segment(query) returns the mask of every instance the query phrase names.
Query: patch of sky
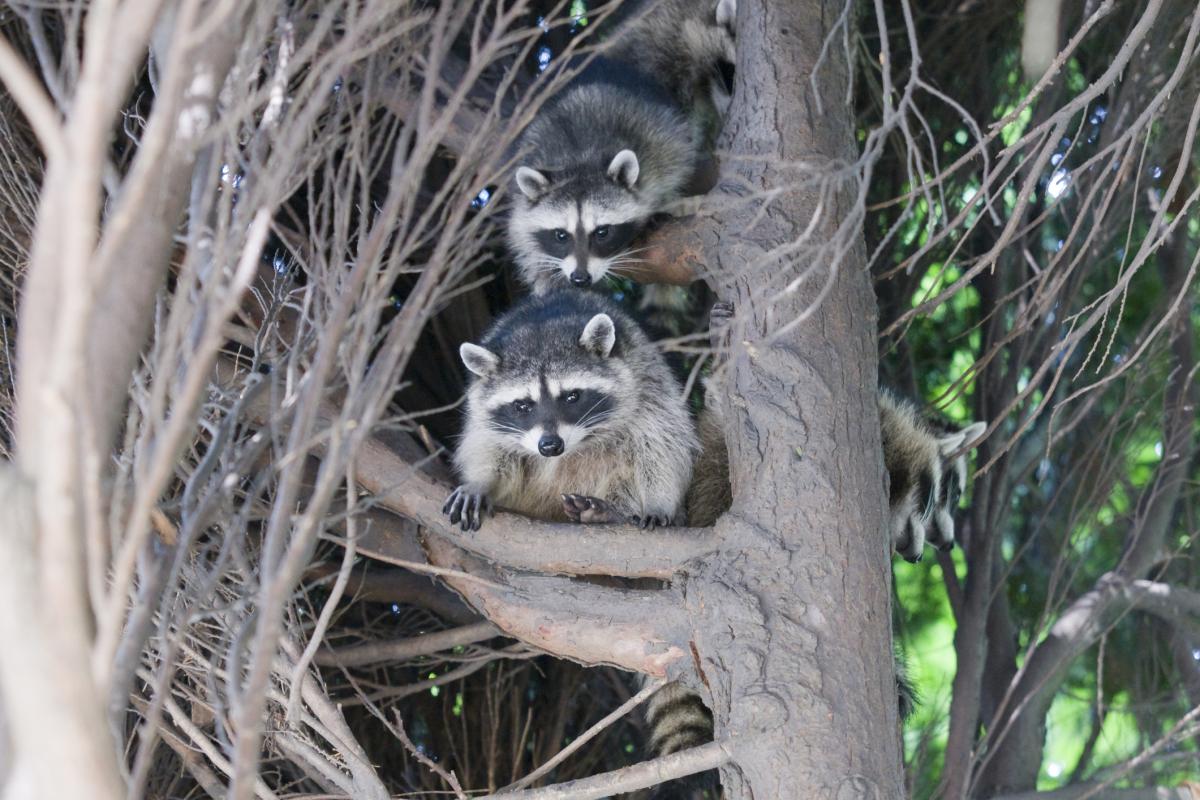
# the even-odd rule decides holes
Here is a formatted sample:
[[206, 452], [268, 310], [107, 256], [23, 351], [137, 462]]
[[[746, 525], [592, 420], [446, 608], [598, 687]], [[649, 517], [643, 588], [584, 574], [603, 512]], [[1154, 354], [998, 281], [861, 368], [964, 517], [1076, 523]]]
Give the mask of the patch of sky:
[[1048, 181], [1046, 189], [1047, 193], [1052, 199], [1056, 199], [1066, 192], [1071, 184], [1071, 174], [1069, 170], [1060, 168], [1055, 170]]

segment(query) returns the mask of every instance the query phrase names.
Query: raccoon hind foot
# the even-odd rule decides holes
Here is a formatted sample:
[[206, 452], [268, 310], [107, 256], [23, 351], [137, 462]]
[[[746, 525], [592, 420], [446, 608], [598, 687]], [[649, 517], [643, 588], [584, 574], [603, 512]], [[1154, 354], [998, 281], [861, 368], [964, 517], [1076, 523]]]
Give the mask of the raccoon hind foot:
[[602, 499], [580, 494], [562, 494], [564, 514], [574, 523], [587, 524], [614, 524], [626, 522], [628, 517], [616, 509], [613, 505]]

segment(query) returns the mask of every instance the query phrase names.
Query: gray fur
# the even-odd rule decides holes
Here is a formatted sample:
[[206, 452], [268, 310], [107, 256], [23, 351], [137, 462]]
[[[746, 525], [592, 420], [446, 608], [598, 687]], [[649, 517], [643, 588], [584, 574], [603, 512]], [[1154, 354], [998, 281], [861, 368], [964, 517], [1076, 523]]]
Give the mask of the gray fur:
[[[670, 210], [710, 161], [718, 114], [712, 96], [718, 61], [733, 57], [732, 23], [736, 0], [646, 0], [621, 8], [626, 20], [612, 34], [613, 45], [539, 112], [522, 134], [506, 237], [523, 281], [537, 294], [565, 285], [587, 286], [636, 262], [636, 242], [652, 217]], [[557, 230], [562, 238], [546, 239]]]
[[950, 550], [955, 543], [954, 513], [968, 478], [967, 452], [958, 452], [963, 446], [979, 438], [987, 427], [984, 423], [974, 423], [960, 430], [923, 414], [919, 407], [882, 390], [878, 397], [885, 464], [889, 477], [890, 528], [895, 549], [909, 561], [920, 561], [926, 542], [942, 550]]
[[[567, 498], [593, 500], [616, 517], [653, 525], [682, 521], [685, 495], [699, 443], [680, 387], [663, 358], [635, 322], [614, 303], [595, 293], [564, 289], [523, 301], [499, 318], [476, 348], [494, 356], [495, 368], [473, 377], [467, 392], [465, 428], [453, 458], [462, 483], [449, 498], [445, 510], [453, 521], [476, 529], [490, 503], [537, 519], [565, 521], [573, 518]], [[603, 403], [597, 412], [566, 406], [568, 394], [577, 389], [590, 393], [587, 402]], [[562, 452], [549, 458], [538, 451], [548, 434], [561, 438]], [[473, 351], [472, 363], [492, 363]], [[532, 407], [529, 411], [507, 408], [520, 402]], [[610, 521], [585, 515], [583, 521]]]
[[681, 108], [687, 109], [696, 138], [704, 148], [711, 149], [720, 130], [728, 100], [719, 72], [718, 64], [735, 62], [735, 44], [736, 0], [720, 0], [714, 3], [701, 0], [642, 0], [623, 4], [623, 9], [631, 18], [631, 23], [615, 37], [615, 46], [607, 52], [611, 58], [637, 63], [644, 72], [656, 76], [673, 95]]

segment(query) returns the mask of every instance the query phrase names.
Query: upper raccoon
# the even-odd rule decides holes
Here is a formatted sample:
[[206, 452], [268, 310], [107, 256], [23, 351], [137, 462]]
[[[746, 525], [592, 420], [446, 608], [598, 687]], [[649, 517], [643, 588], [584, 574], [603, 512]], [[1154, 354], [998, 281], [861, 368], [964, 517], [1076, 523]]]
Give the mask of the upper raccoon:
[[453, 460], [463, 483], [450, 494], [443, 511], [464, 529], [479, 529], [484, 512], [494, 504], [538, 519], [591, 522], [629, 520], [647, 527], [679, 521], [698, 443], [681, 389], [661, 355], [637, 325], [615, 303], [595, 293], [565, 289], [526, 299], [498, 319], [479, 345], [464, 343], [459, 350], [465, 366], [475, 375], [467, 391], [465, 428]]
[[986, 429], [987, 424], [979, 421], [959, 430], [923, 414], [916, 405], [902, 400], [887, 391], [880, 391], [878, 398], [885, 465], [889, 476], [890, 527], [894, 548], [908, 561], [920, 561], [926, 541], [942, 550], [952, 549], [955, 539], [953, 515], [967, 482], [967, 456], [965, 452], [950, 460], [950, 456], [964, 445], [978, 439]]
[[717, 62], [733, 56], [732, 26], [736, 0], [663, 0], [615, 32], [616, 45], [606, 56], [594, 58], [560, 94], [547, 103], [524, 131], [518, 144], [524, 160], [515, 173], [516, 194], [508, 222], [507, 236], [523, 280], [539, 295], [558, 285], [590, 286], [614, 269], [635, 261], [631, 246], [650, 220], [686, 194], [688, 185], [708, 163], [712, 124], [696, 120], [716, 115], [699, 109], [714, 107], [706, 87], [716, 84]]

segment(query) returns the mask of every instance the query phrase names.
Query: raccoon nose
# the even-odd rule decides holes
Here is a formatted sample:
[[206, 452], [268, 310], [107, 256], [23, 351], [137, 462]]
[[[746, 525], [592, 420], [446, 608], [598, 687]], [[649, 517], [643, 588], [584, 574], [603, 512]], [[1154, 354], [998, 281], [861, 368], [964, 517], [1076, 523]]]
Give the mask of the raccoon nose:
[[574, 272], [570, 277], [570, 282], [574, 285], [580, 287], [588, 287], [592, 282], [591, 276], [586, 273]]
[[538, 445], [538, 450], [543, 456], [550, 457], [554, 457], [562, 454], [564, 449], [564, 441], [558, 435], [545, 435], [540, 438]]

